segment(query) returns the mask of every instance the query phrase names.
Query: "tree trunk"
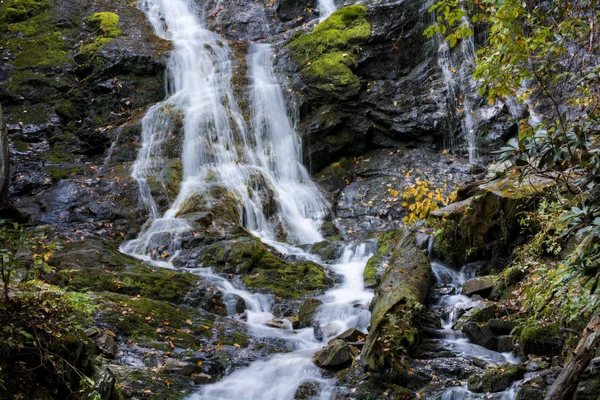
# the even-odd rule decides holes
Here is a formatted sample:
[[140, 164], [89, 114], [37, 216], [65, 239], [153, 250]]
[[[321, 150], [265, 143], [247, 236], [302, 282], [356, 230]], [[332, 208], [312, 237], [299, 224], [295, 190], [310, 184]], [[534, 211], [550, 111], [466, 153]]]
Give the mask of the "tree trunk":
[[0, 104], [0, 209], [8, 204], [9, 179], [10, 177], [9, 173], [10, 167], [8, 134], [3, 115], [2, 107]]
[[600, 314], [593, 317], [583, 332], [581, 339], [576, 348], [571, 359], [565, 366], [552, 386], [546, 395], [545, 400], [561, 400], [572, 399], [581, 376], [589, 364], [600, 344]]

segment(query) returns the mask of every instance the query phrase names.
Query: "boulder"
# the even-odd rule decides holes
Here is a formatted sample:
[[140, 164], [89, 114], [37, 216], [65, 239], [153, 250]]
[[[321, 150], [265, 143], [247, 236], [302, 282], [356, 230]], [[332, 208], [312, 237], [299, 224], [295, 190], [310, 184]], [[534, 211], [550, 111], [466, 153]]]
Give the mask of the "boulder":
[[357, 330], [353, 328], [350, 328], [339, 335], [337, 336], [328, 343], [330, 343], [335, 340], [342, 340], [348, 343], [354, 343], [362, 341], [366, 338], [366, 334]]
[[118, 347], [115, 339], [116, 335], [115, 333], [107, 329], [90, 328], [85, 331], [85, 333], [88, 337], [93, 340], [97, 348], [104, 357], [111, 359], [115, 357], [117, 353]]
[[453, 265], [463, 265], [469, 261], [507, 255], [511, 250], [511, 245], [520, 233], [519, 214], [524, 211], [532, 209], [545, 192], [556, 183], [553, 180], [532, 175], [531, 179], [521, 182], [513, 177], [483, 183], [469, 191], [470, 198], [449, 205], [433, 212], [432, 216], [440, 220], [442, 225], [441, 233], [434, 238], [434, 254], [444, 261]]
[[556, 325], [539, 326], [533, 325], [523, 327], [519, 336], [519, 343], [521, 352], [524, 357], [531, 354], [550, 357], [561, 354], [563, 344]]
[[512, 352], [514, 348], [513, 343], [513, 337], [509, 335], [503, 335], [497, 337], [497, 351], [503, 353]]
[[485, 298], [490, 294], [494, 286], [494, 278], [491, 276], [485, 276], [483, 277], [479, 277], [468, 280], [463, 286], [462, 290], [465, 295], [469, 296], [477, 294]]
[[390, 263], [383, 276], [382, 281], [376, 292], [371, 304], [371, 327], [361, 356], [367, 370], [378, 372], [389, 370], [388, 376], [392, 379], [402, 379], [405, 373], [405, 369], [401, 362], [402, 356], [411, 353], [418, 347], [420, 333], [419, 324], [419, 316], [426, 310], [423, 305], [429, 285], [431, 265], [427, 256], [415, 246], [415, 235], [405, 230], [393, 248]]
[[278, 329], [282, 329], [287, 330], [292, 329], [292, 323], [289, 321], [285, 319], [273, 319], [266, 322], [265, 323], [267, 326]]
[[313, 319], [318, 307], [324, 303], [322, 301], [314, 298], [307, 298], [302, 304], [298, 312], [298, 316], [299, 328], [307, 327], [312, 325]]
[[481, 375], [475, 374], [468, 378], [468, 389], [473, 392], [478, 393], [500, 392], [506, 390], [513, 382], [524, 378], [526, 370], [523, 366], [510, 364], [506, 364], [487, 371]]
[[311, 399], [316, 398], [319, 394], [321, 390], [322, 385], [320, 382], [312, 380], [308, 380], [301, 383], [296, 391], [294, 395], [294, 400], [300, 400]]
[[196, 384], [200, 384], [201, 385], [210, 383], [212, 379], [212, 376], [204, 373], [197, 373], [191, 375], [192, 378]]
[[183, 361], [172, 358], [167, 358], [164, 365], [161, 368], [164, 372], [175, 373], [185, 376], [191, 376], [198, 373], [202, 372], [201, 368], [197, 364]]
[[474, 322], [468, 322], [461, 327], [462, 331], [469, 340], [473, 343], [494, 351], [497, 351], [498, 345], [498, 341], [497, 337], [493, 334], [491, 330], [487, 324], [481, 326]]
[[350, 345], [343, 340], [339, 339], [329, 341], [329, 344], [323, 349], [314, 354], [312, 361], [319, 367], [329, 369], [341, 369], [350, 365], [353, 361], [354, 357], [358, 355], [358, 351], [355, 347]]

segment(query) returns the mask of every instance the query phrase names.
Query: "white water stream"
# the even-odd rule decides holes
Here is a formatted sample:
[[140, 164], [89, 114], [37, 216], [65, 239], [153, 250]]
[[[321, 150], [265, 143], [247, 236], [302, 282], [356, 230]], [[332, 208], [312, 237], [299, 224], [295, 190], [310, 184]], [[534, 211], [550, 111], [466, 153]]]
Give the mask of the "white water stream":
[[[370, 314], [367, 309], [367, 305], [374, 293], [365, 290], [363, 282], [363, 273], [367, 260], [373, 254], [367, 253], [367, 245], [354, 243], [347, 246], [340, 260], [329, 267], [343, 277], [342, 283], [323, 295], [321, 299], [324, 303], [318, 310], [315, 318], [323, 327], [324, 337], [322, 341], [315, 340], [313, 328], [306, 328], [298, 330], [286, 330], [267, 327], [263, 323], [273, 318], [268, 307], [254, 310], [248, 307], [248, 324], [255, 336], [288, 339], [294, 346], [295, 352], [274, 355], [266, 359], [254, 362], [249, 367], [238, 370], [217, 383], [205, 386], [197, 393], [189, 397], [189, 400], [278, 400], [292, 399], [299, 385], [306, 380], [312, 380], [321, 383], [320, 399], [330, 399], [335, 380], [321, 378], [320, 369], [313, 364], [312, 357], [316, 351], [321, 349], [330, 339], [350, 328], [355, 328], [365, 332], [369, 322]], [[246, 301], [247, 306], [251, 305]]]
[[320, 19], [321, 21], [325, 19], [334, 12], [335, 12], [337, 8], [335, 4], [335, 0], [318, 0], [318, 5], [320, 14]]
[[[499, 353], [472, 343], [460, 332], [452, 329], [458, 318], [459, 309], [471, 308], [478, 303], [462, 293], [462, 286], [469, 279], [475, 277], [474, 271], [465, 266], [460, 271], [456, 271], [438, 262], [432, 262], [432, 271], [438, 285], [450, 289], [450, 294], [442, 296], [434, 308], [442, 310], [442, 314], [447, 314], [442, 319], [442, 330], [443, 342], [446, 347], [463, 356], [477, 358], [493, 364], [516, 363], [521, 362], [511, 353]], [[485, 394], [476, 394], [467, 390], [465, 381], [462, 386], [449, 389], [441, 395], [440, 400], [454, 400], [481, 399], [485, 398]], [[515, 384], [502, 393], [500, 400], [513, 400], [516, 395]]]

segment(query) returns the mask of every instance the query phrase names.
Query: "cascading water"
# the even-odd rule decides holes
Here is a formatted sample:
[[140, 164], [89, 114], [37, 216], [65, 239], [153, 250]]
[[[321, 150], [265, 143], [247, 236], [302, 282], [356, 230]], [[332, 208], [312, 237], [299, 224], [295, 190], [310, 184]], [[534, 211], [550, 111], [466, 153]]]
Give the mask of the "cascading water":
[[[181, 235], [190, 229], [189, 223], [178, 216], [179, 209], [192, 197], [203, 195], [210, 199], [211, 189], [224, 188], [238, 202], [243, 225], [258, 236], [267, 240], [274, 240], [279, 232], [285, 232], [288, 241], [295, 243], [311, 243], [321, 239], [319, 228], [327, 206], [323, 197], [300, 162], [301, 146], [287, 115], [281, 90], [274, 76], [270, 61], [271, 51], [268, 45], [253, 45], [249, 59], [251, 78], [251, 104], [253, 116], [250, 133], [246, 127], [234, 96], [231, 81], [232, 70], [228, 46], [218, 35], [204, 28], [198, 21], [192, 9], [192, 2], [184, 0], [147, 0], [139, 5], [147, 14], [158, 35], [172, 41], [174, 47], [169, 66], [171, 96], [165, 101], [150, 108], [143, 120], [142, 143], [131, 175], [138, 182], [142, 201], [149, 211], [149, 220], [138, 238], [124, 244], [121, 248], [123, 252], [145, 260], [157, 259], [153, 252], [158, 243], [169, 243], [166, 253], [171, 257], [159, 265], [167, 266], [177, 257]], [[157, 176], [164, 163], [163, 155], [165, 143], [173, 129], [175, 116], [182, 117], [184, 134], [181, 159], [183, 177], [179, 193], [169, 209], [160, 217], [148, 180]], [[270, 215], [263, 205], [263, 199], [272, 197], [277, 209], [275, 215]]]
[[[461, 293], [463, 284], [469, 279], [475, 276], [474, 271], [470, 270], [469, 266], [465, 266], [461, 271], [456, 271], [437, 262], [432, 262], [432, 269], [437, 285], [444, 288], [448, 294], [442, 296], [432, 309], [439, 311], [442, 316], [442, 328], [440, 335], [446, 347], [465, 356], [478, 358], [494, 364], [509, 363], [519, 363], [518, 359], [511, 353], [499, 353], [469, 342], [461, 332], [452, 329], [457, 320], [459, 310], [474, 306], [477, 302]], [[468, 392], [463, 382], [463, 386], [456, 387], [449, 389], [442, 394], [439, 400], [481, 399], [486, 395]], [[515, 384], [501, 395], [500, 400], [513, 400], [516, 395]]]
[[[438, 44], [437, 58], [443, 77], [449, 111], [458, 115], [461, 120], [461, 130], [467, 144], [469, 163], [473, 165], [477, 164], [479, 160], [478, 137], [477, 138], [478, 121], [474, 114], [473, 103], [471, 96], [475, 93], [476, 83], [471, 75], [475, 65], [476, 56], [475, 52], [474, 37], [472, 34], [462, 39], [460, 43], [460, 49], [461, 55], [460, 64], [457, 69], [453, 65], [452, 54], [449, 44], [445, 39], [441, 33], [435, 34], [435, 40]], [[472, 24], [467, 16], [463, 16], [461, 20], [463, 24], [467, 26], [472, 30]], [[433, 20], [435, 21], [435, 15], [432, 15]]]
[[275, 355], [265, 360], [257, 361], [246, 368], [236, 371], [216, 384], [204, 386], [199, 392], [191, 396], [188, 400], [257, 400], [275, 400], [292, 399], [297, 388], [304, 380], [312, 380], [321, 384], [321, 393], [318, 398], [329, 399], [333, 388], [333, 380], [321, 378], [320, 369], [312, 363], [312, 355], [333, 337], [350, 328], [354, 328], [365, 331], [369, 324], [370, 314], [366, 307], [374, 293], [365, 290], [363, 282], [363, 273], [365, 265], [371, 255], [366, 244], [351, 243], [346, 248], [337, 264], [333, 264], [329, 267], [344, 278], [341, 284], [321, 296], [324, 303], [319, 309], [315, 317], [322, 327], [325, 337], [320, 341], [314, 338], [313, 328], [306, 328], [292, 331], [266, 327], [263, 323], [274, 316], [265, 312], [258, 318], [248, 315], [248, 324], [257, 336], [285, 339], [294, 345], [295, 352]]
[[336, 11], [336, 9], [335, 0], [319, 0], [318, 3], [319, 10], [320, 14], [320, 19], [323, 20], [325, 19], [334, 12]]

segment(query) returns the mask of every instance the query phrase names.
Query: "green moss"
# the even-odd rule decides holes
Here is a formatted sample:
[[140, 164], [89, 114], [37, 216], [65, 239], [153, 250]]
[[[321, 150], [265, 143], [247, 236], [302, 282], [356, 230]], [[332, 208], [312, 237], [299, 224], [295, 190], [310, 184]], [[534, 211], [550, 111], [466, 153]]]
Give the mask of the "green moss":
[[96, 69], [103, 64], [102, 60], [98, 58], [99, 52], [109, 43], [121, 35], [121, 31], [118, 26], [119, 18], [117, 14], [110, 12], [99, 12], [86, 17], [85, 22], [93, 29], [95, 29], [95, 37], [93, 41], [81, 47], [75, 58], [80, 63], [82, 68], [89, 68]]
[[85, 22], [94, 28], [99, 30], [102, 36], [108, 38], [116, 38], [121, 35], [121, 31], [118, 25], [119, 21], [119, 17], [117, 14], [110, 12], [98, 12], [87, 17], [86, 16]]
[[56, 31], [38, 37], [35, 41], [28, 43], [18, 55], [14, 62], [15, 67], [22, 68], [36, 66], [58, 66], [69, 62], [69, 53], [64, 42], [60, 31]]
[[128, 337], [137, 341], [144, 341], [171, 342], [176, 346], [184, 348], [194, 348], [203, 347], [201, 338], [210, 336], [212, 332], [212, 323], [206, 317], [189, 307], [181, 306], [177, 307], [165, 302], [147, 299], [142, 297], [132, 297], [111, 293], [102, 293], [98, 300], [102, 310], [101, 319], [110, 326]]
[[26, 20], [36, 15], [45, 10], [50, 6], [47, 0], [13, 0], [11, 1], [5, 1], [0, 10], [0, 21], [7, 23], [13, 23]]
[[260, 268], [256, 274], [242, 279], [249, 288], [262, 289], [281, 297], [290, 298], [298, 298], [302, 296], [318, 290], [324, 290], [328, 287], [329, 279], [327, 278], [323, 269], [320, 265], [310, 261], [304, 261], [299, 263], [292, 262], [281, 265], [276, 268]]
[[481, 387], [482, 391], [487, 393], [492, 392], [498, 392], [503, 391], [509, 387], [512, 382], [523, 379], [526, 370], [522, 365], [506, 364], [500, 367], [486, 371], [481, 378]]
[[378, 254], [383, 256], [387, 256], [391, 255], [392, 251], [400, 239], [401, 237], [401, 231], [397, 230], [390, 230], [380, 235], [378, 239], [377, 246], [377, 250]]
[[13, 143], [14, 148], [18, 151], [21, 152], [25, 152], [29, 150], [30, 148], [28, 144], [22, 141], [18, 140], [14, 140]]
[[65, 270], [59, 271], [53, 279], [55, 283], [80, 291], [107, 291], [135, 296], [139, 295], [157, 300], [162, 300], [180, 303], [198, 279], [196, 275], [161, 269], [154, 269], [141, 264], [134, 267], [119, 271], [87, 268]]
[[378, 283], [376, 276], [378, 272], [380, 266], [382, 265], [383, 259], [381, 256], [372, 256], [368, 261], [365, 268], [364, 273], [364, 279], [366, 287], [372, 287], [377, 285]]
[[542, 326], [538, 325], [527, 325], [521, 329], [519, 336], [519, 342], [521, 351], [524, 356], [531, 354], [542, 356], [549, 356], [549, 357], [560, 354], [562, 350], [562, 343], [559, 335], [557, 323], [556, 324]]
[[248, 287], [272, 293], [279, 297], [296, 298], [314, 291], [325, 289], [331, 281], [326, 275], [322, 267], [314, 262], [307, 261], [299, 262], [288, 262], [272, 254], [264, 244], [254, 237], [241, 237], [237, 240], [221, 241], [205, 248], [202, 260], [203, 266], [209, 266], [220, 272], [244, 275], [242, 280]]
[[293, 56], [298, 63], [304, 66], [302, 73], [312, 83], [316, 89], [326, 92], [333, 92], [339, 95], [351, 95], [359, 90], [358, 76], [354, 75], [351, 69], [356, 63], [356, 55], [360, 50], [357, 44], [369, 38], [371, 34], [371, 29], [366, 17], [367, 7], [360, 5], [352, 5], [338, 10], [320, 24], [316, 26], [312, 33], [308, 33], [296, 35], [289, 44]]
[[50, 140], [50, 149], [45, 153], [40, 155], [40, 158], [46, 161], [57, 164], [62, 164], [69, 161], [73, 160], [75, 156], [72, 151], [72, 147], [75, 143], [75, 138], [73, 134], [65, 134], [61, 135], [53, 136]]
[[83, 171], [80, 167], [76, 166], [69, 167], [57, 166], [49, 166], [45, 169], [50, 175], [54, 183], [64, 179], [67, 179], [73, 176], [83, 173]]
[[234, 345], [236, 344], [243, 348], [247, 347], [248, 346], [249, 338], [245, 335], [241, 333], [237, 332], [234, 332], [230, 334], [226, 334], [221, 340], [222, 345]]
[[335, 245], [328, 241], [324, 241], [313, 244], [310, 250], [311, 254], [317, 254], [321, 256], [322, 260], [328, 261], [333, 260], [337, 257], [338, 253], [337, 248]]

